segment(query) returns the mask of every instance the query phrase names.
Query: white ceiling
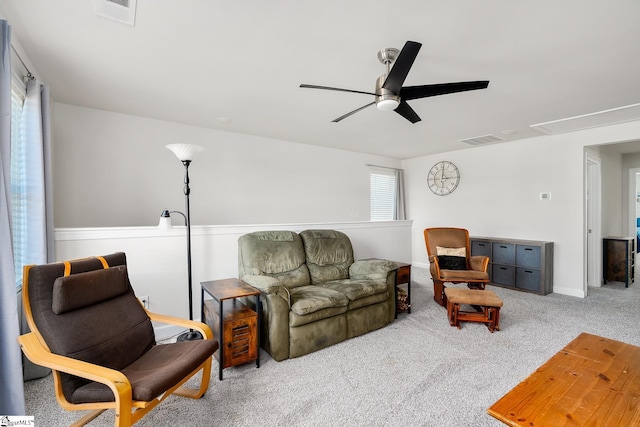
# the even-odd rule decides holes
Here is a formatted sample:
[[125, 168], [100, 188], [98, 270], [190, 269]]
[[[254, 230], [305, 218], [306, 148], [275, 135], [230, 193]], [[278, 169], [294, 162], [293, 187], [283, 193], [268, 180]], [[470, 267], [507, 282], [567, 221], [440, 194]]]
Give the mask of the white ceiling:
[[[490, 134], [511, 140], [541, 135], [529, 125], [640, 103], [640, 0], [540, 0], [534, 1], [462, 0], [451, 1], [421, 0], [324, 0], [320, 2], [261, 0], [222, 1], [216, 0], [138, 0], [135, 27], [96, 16], [93, 0], [1, 0], [0, 14], [12, 24], [13, 33], [40, 79], [51, 87], [53, 98], [58, 102], [223, 130], [404, 159], [471, 147], [457, 141]], [[415, 85], [474, 80], [491, 80], [488, 89], [408, 101], [423, 120], [413, 125], [394, 112], [382, 112], [372, 106], [336, 124], [330, 121], [372, 101], [372, 97], [359, 94], [298, 88], [301, 82], [373, 92], [376, 78], [385, 71], [375, 54], [385, 47], [401, 48], [408, 39], [424, 44], [404, 84]]]

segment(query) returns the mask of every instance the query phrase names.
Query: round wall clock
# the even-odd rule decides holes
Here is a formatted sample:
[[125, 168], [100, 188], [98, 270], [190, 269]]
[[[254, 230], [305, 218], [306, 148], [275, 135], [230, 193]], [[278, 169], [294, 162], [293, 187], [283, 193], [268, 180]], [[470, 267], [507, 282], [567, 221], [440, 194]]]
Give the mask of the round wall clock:
[[440, 161], [433, 166], [428, 173], [427, 182], [429, 189], [435, 194], [441, 196], [445, 196], [453, 192], [458, 186], [460, 179], [460, 174], [458, 168], [452, 163], [448, 161]]

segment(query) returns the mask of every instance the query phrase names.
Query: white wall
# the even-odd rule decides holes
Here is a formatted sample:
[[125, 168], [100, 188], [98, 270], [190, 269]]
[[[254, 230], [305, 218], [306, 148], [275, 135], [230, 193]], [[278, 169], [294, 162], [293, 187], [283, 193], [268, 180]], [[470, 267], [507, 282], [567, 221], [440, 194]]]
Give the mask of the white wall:
[[53, 177], [54, 181], [54, 221], [56, 227], [95, 227], [156, 225], [162, 209], [184, 210], [183, 180], [185, 168], [165, 145], [172, 143], [189, 143], [205, 146], [205, 151], [198, 154], [190, 167], [192, 223], [200, 225], [346, 221], [369, 221], [369, 171], [366, 163], [395, 167], [400, 166], [398, 160], [253, 136], [238, 134], [56, 103], [54, 107]]
[[[165, 230], [155, 227], [87, 228], [57, 229], [55, 233], [55, 250], [57, 260], [75, 259], [95, 255], [102, 255], [121, 251], [126, 253], [130, 279], [137, 296], [149, 295], [150, 311], [187, 318], [188, 314], [188, 297], [185, 226]], [[330, 223], [263, 225], [214, 226], [196, 226], [192, 228], [192, 270], [194, 318], [200, 319], [200, 282], [237, 276], [237, 242], [240, 235], [259, 230], [290, 230], [298, 232], [307, 229], [337, 229], [348, 235], [352, 243], [355, 259], [381, 258], [405, 262], [411, 262], [411, 221], [394, 221], [390, 222]], [[159, 327], [155, 330], [161, 337], [168, 336], [173, 332]]]
[[[155, 225], [161, 208], [180, 209], [182, 205], [182, 166], [163, 145], [175, 142], [188, 142], [204, 145], [207, 149], [191, 168], [193, 224], [276, 224], [318, 222], [339, 222], [368, 219], [369, 187], [366, 162], [405, 168], [408, 218], [413, 219], [411, 259], [414, 265], [427, 266], [422, 231], [425, 227], [442, 225], [467, 227], [472, 235], [554, 241], [554, 292], [583, 297], [586, 293], [585, 268], [585, 147], [640, 139], [640, 121], [588, 130], [492, 145], [402, 161], [257, 137], [229, 133], [60, 104], [56, 104], [54, 122], [55, 221], [57, 227], [80, 227], [134, 225]], [[603, 163], [603, 199], [607, 201], [603, 214], [602, 234], [622, 233], [624, 191], [618, 184], [609, 184], [606, 177], [617, 175], [621, 160], [605, 152]], [[426, 175], [433, 163], [443, 159], [455, 162], [462, 173], [461, 185], [451, 196], [434, 196], [426, 187]], [[551, 200], [540, 201], [539, 192], [551, 192]]]
[[[586, 296], [585, 263], [585, 185], [584, 146], [640, 139], [640, 121], [618, 125], [551, 136], [545, 136], [406, 160], [402, 164], [405, 171], [409, 217], [414, 220], [412, 235], [413, 265], [427, 266], [427, 257], [422, 234], [424, 228], [438, 226], [454, 226], [468, 228], [472, 235], [554, 241], [554, 292], [582, 297]], [[426, 176], [432, 165], [441, 160], [449, 160], [457, 165], [461, 173], [461, 183], [452, 195], [443, 197], [432, 194], [426, 184]], [[603, 219], [603, 230], [620, 229], [621, 220], [610, 216]], [[622, 210], [620, 196], [614, 194], [611, 202], [617, 204], [614, 209], [618, 213]], [[540, 192], [551, 192], [551, 200], [540, 201]], [[621, 194], [619, 171], [616, 180], [617, 194]]]

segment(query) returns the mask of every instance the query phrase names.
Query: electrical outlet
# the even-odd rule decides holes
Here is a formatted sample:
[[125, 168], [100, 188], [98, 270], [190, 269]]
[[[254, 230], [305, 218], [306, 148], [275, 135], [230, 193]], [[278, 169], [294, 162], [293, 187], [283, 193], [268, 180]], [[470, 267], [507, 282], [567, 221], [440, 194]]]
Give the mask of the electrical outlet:
[[148, 310], [149, 308], [149, 296], [141, 296], [137, 298], [141, 301], [142, 305], [143, 303], [144, 308]]

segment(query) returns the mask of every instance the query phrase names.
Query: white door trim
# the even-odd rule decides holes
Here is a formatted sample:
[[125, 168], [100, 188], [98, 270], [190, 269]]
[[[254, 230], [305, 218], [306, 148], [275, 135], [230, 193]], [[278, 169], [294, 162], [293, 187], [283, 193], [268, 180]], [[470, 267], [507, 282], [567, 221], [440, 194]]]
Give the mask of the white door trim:
[[588, 286], [600, 287], [602, 283], [602, 246], [600, 243], [602, 240], [601, 232], [601, 159], [592, 154], [585, 152], [585, 228], [584, 232], [585, 240], [585, 251], [584, 255], [585, 263], [585, 269], [584, 294], [588, 296]]
[[[636, 191], [637, 193], [636, 184], [636, 174], [640, 174], [640, 168], [630, 168], [629, 171], [628, 196], [628, 224], [629, 230], [628, 236], [636, 236]], [[636, 248], [636, 254], [638, 249]]]

